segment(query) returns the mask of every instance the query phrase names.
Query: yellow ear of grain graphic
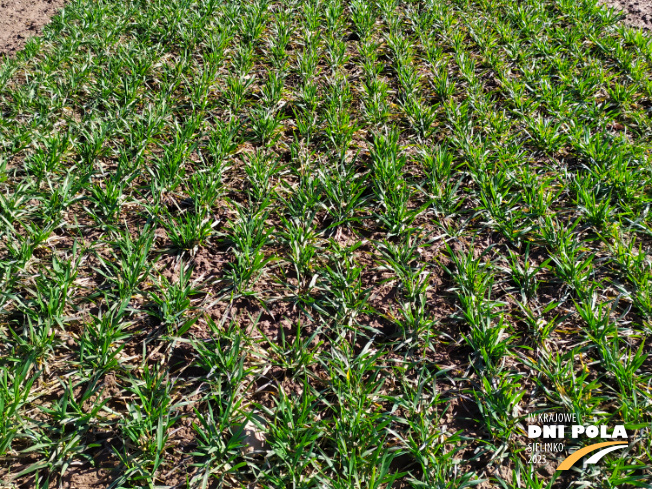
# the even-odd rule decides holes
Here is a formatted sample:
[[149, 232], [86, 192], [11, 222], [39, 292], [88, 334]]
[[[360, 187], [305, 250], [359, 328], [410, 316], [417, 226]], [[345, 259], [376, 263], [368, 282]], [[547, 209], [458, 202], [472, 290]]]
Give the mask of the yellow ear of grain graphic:
[[627, 442], [618, 441], [616, 442], [605, 442], [593, 444], [583, 448], [573, 453], [569, 456], [558, 466], [556, 470], [569, 470], [580, 458], [589, 453], [604, 447], [614, 447], [603, 451], [605, 453], [600, 453], [590, 459], [589, 463], [596, 463], [602, 456], [611, 451], [628, 446]]

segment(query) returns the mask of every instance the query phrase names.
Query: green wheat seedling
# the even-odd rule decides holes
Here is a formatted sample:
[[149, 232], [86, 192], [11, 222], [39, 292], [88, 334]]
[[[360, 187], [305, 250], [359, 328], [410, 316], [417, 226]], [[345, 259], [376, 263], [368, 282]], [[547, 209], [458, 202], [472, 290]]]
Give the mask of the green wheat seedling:
[[194, 173], [190, 179], [188, 193], [193, 205], [197, 208], [209, 211], [213, 209], [224, 194], [225, 190], [223, 184], [223, 174], [226, 168], [222, 167], [214, 167], [207, 171]]
[[[652, 311], [650, 116], [652, 42], [649, 35], [597, 0], [470, 0], [403, 2], [396, 0], [178, 0], [131, 2], [81, 0], [67, 3], [23, 49], [0, 59], [0, 422], [0, 472], [5, 483], [19, 487], [64, 487], [92, 477], [113, 487], [410, 488], [458, 489], [480, 486], [557, 488], [562, 483], [611, 487], [651, 485], [649, 431]], [[524, 414], [575, 413], [578, 424], [626, 425], [631, 447], [559, 478], [550, 473], [559, 453], [540, 465], [527, 449]]]
[[[247, 93], [254, 80], [253, 78], [246, 78], [242, 75], [230, 75], [226, 80], [226, 87], [224, 91], [224, 97], [228, 104], [230, 110], [232, 114], [238, 114], [247, 97]], [[239, 68], [244, 72], [245, 68]]]
[[[446, 102], [451, 98], [455, 91], [455, 85], [450, 79], [447, 68], [448, 67], [442, 66], [437, 71], [433, 81], [433, 86], [434, 92], [442, 102]], [[429, 55], [433, 61], [430, 63], [436, 63], [442, 55], [438, 52], [433, 53], [429, 50]]]
[[[379, 448], [384, 446], [391, 417], [373, 408], [374, 399], [378, 396], [383, 383], [377, 363], [378, 353], [371, 350], [369, 343], [359, 354], [354, 356], [346, 346], [343, 350], [332, 350], [331, 357], [330, 376], [335, 396], [332, 407], [336, 415], [332, 421], [333, 436], [329, 439], [330, 445], [323, 455], [329, 465], [333, 464], [340, 468], [336, 476], [328, 482], [339, 488], [358, 480], [362, 480], [367, 487], [380, 487], [384, 484], [391, 484], [399, 475], [389, 470], [389, 466], [396, 455], [396, 451], [384, 452]], [[366, 374], [370, 377], [366, 383], [361, 383], [361, 376]], [[352, 453], [355, 457], [342, 458], [341, 453]], [[361, 414], [370, 410], [372, 415]]]
[[255, 108], [251, 110], [251, 120], [253, 137], [255, 141], [267, 147], [273, 146], [277, 142], [280, 137], [279, 130], [281, 126], [281, 116], [277, 113], [268, 109], [257, 109]]
[[519, 208], [520, 198], [511, 191], [511, 186], [504, 173], [499, 173], [492, 178], [479, 182], [481, 207], [486, 211], [490, 219], [486, 225], [495, 229], [517, 246], [520, 246], [521, 240], [532, 228], [524, 220]]
[[27, 315], [25, 319], [15, 328], [11, 327], [9, 331], [15, 350], [21, 353], [27, 358], [32, 358], [47, 365], [54, 350], [58, 346], [56, 325], [52, 324], [50, 321], [39, 318], [35, 321]]
[[48, 324], [64, 327], [66, 323], [70, 320], [64, 313], [68, 312], [68, 303], [74, 291], [74, 283], [77, 277], [78, 269], [81, 264], [79, 250], [75, 243], [71, 255], [60, 258], [55, 255], [52, 256], [50, 274], [42, 273], [34, 279], [35, 285], [34, 289], [27, 289], [31, 297], [25, 298], [20, 303], [19, 308], [25, 316], [37, 323], [43, 320]]
[[[336, 154], [342, 159], [351, 143], [354, 134], [358, 128], [356, 122], [352, 120], [349, 113], [336, 106], [331, 106], [326, 114], [326, 127], [325, 129], [328, 140]], [[343, 106], [345, 102], [339, 98], [335, 103]]]
[[9, 187], [5, 190], [4, 194], [0, 194], [0, 218], [2, 219], [3, 225], [9, 228], [15, 223], [28, 214], [28, 210], [26, 204], [32, 196], [31, 186], [29, 183], [17, 185], [9, 191]]
[[529, 331], [535, 342], [539, 343], [543, 348], [547, 348], [547, 342], [553, 332], [561, 320], [556, 316], [549, 319], [545, 316], [559, 306], [559, 303], [552, 302], [542, 308], [530, 305], [526, 302], [521, 303], [517, 301], [519, 307], [522, 313], [522, 319], [528, 327]]
[[611, 195], [600, 191], [599, 185], [591, 191], [586, 188], [580, 183], [578, 183], [578, 206], [584, 213], [587, 221], [598, 229], [603, 229], [615, 221], [614, 211], [614, 207], [610, 205]]
[[434, 130], [433, 126], [437, 119], [437, 108], [430, 104], [426, 101], [415, 96], [408, 96], [405, 101], [401, 103], [401, 107], [405, 114], [410, 125], [418, 137], [420, 141], [427, 140]]
[[353, 253], [362, 244], [358, 242], [350, 247], [342, 247], [331, 240], [332, 257], [319, 273], [320, 278], [318, 284], [324, 295], [321, 306], [326, 310], [334, 311], [334, 319], [336, 323], [352, 327], [360, 314], [372, 312], [368, 302], [371, 290], [363, 286], [362, 279], [363, 267], [353, 259]]
[[305, 230], [313, 227], [315, 219], [319, 209], [318, 205], [321, 195], [321, 189], [319, 185], [319, 180], [311, 176], [307, 176], [302, 178], [297, 186], [292, 189], [291, 198], [281, 197], [289, 219], [296, 225], [300, 226]]
[[314, 229], [310, 227], [306, 228], [300, 224], [282, 218], [284, 229], [280, 235], [281, 240], [289, 247], [289, 260], [293, 265], [297, 280], [297, 291], [303, 291], [306, 286], [306, 281], [310, 279], [311, 265], [318, 250], [315, 244], [317, 239], [317, 235]]
[[212, 159], [213, 168], [216, 173], [221, 173], [227, 170], [228, 166], [225, 163], [225, 158], [235, 151], [238, 145], [238, 137], [241, 127], [239, 121], [235, 118], [231, 118], [227, 121], [216, 121], [210, 134], [207, 146], [208, 153]]
[[365, 82], [364, 88], [365, 92], [363, 100], [363, 111], [367, 120], [374, 125], [380, 125], [386, 122], [390, 114], [390, 107], [388, 97], [388, 84], [377, 76], [379, 70], [373, 62], [371, 68], [367, 68], [365, 64], [365, 69], [374, 72]]
[[346, 53], [346, 44], [340, 39], [330, 37], [326, 39], [327, 52], [330, 68], [334, 73], [348, 61], [349, 57]]
[[539, 149], [549, 152], [553, 154], [565, 146], [567, 138], [562, 129], [562, 125], [551, 120], [540, 116], [536, 119], [530, 121], [528, 128], [528, 134], [532, 139], [535, 146]]
[[36, 453], [40, 455], [40, 460], [27, 467], [19, 474], [24, 475], [32, 473], [44, 473], [46, 481], [51, 482], [61, 479], [69, 469], [75, 459], [87, 459], [91, 457], [85, 452], [100, 446], [95, 443], [88, 443], [85, 436], [88, 431], [106, 424], [101, 422], [98, 415], [107, 401], [99, 399], [96, 395], [97, 379], [91, 379], [86, 388], [82, 390], [78, 399], [74, 392], [74, 385], [60, 381], [63, 389], [63, 395], [48, 407], [40, 407], [41, 411], [48, 416], [49, 421], [38, 431], [27, 430], [27, 438], [31, 439], [33, 444], [22, 453]]
[[377, 219], [383, 228], [387, 230], [389, 236], [400, 235], [412, 232], [414, 229], [411, 225], [426, 208], [427, 204], [422, 205], [421, 207], [411, 208], [410, 202], [415, 192], [408, 183], [403, 181], [397, 181], [392, 189], [379, 195], [379, 199], [383, 208], [381, 212], [376, 214]]
[[125, 345], [125, 341], [132, 336], [126, 330], [131, 323], [125, 320], [127, 303], [123, 302], [116, 307], [104, 313], [92, 317], [79, 338], [79, 367], [89, 376], [96, 375], [119, 369], [122, 363], [121, 353]]
[[0, 285], [1, 289], [0, 296], [0, 308], [6, 311], [6, 308], [9, 303], [15, 301], [18, 297], [13, 291], [15, 290], [18, 279], [18, 272], [17, 268], [10, 264], [4, 263], [0, 270]]
[[[241, 452], [244, 447], [244, 423], [236, 424], [239, 419], [238, 412], [241, 403], [235, 395], [227, 396], [214, 395], [206, 399], [206, 407], [201, 411], [195, 408], [197, 420], [193, 425], [193, 429], [197, 437], [197, 447], [193, 454], [198, 460], [199, 473], [192, 479], [195, 484], [202, 489], [208, 487], [209, 481], [214, 478], [221, 482], [230, 474], [237, 474], [239, 470], [246, 466], [246, 462], [241, 460]], [[234, 429], [234, 425], [240, 427]]]
[[182, 262], [179, 266], [179, 279], [173, 282], [161, 276], [155, 284], [156, 292], [148, 292], [149, 297], [153, 303], [152, 314], [160, 320], [162, 325], [166, 327], [168, 333], [181, 335], [190, 328], [197, 318], [192, 316], [193, 312], [196, 308], [192, 303], [193, 296], [197, 295], [200, 291], [195, 280], [191, 281], [193, 269]]
[[92, 185], [90, 189], [90, 194], [88, 198], [93, 207], [92, 209], [87, 209], [87, 211], [96, 221], [108, 224], [113, 224], [119, 219], [121, 209], [125, 199], [124, 193], [126, 188], [136, 176], [136, 174], [124, 179], [118, 174], [104, 180], [104, 187], [97, 183]]
[[30, 400], [32, 386], [41, 372], [30, 373], [33, 367], [33, 362], [29, 361], [20, 366], [4, 369], [0, 377], [0, 406], [5, 414], [0, 422], [0, 453], [5, 454], [11, 449], [13, 441], [19, 433], [22, 433], [24, 422], [21, 415], [22, 409]]
[[360, 222], [359, 211], [364, 208], [367, 198], [363, 195], [366, 189], [366, 185], [360, 174], [356, 173], [355, 167], [342, 161], [338, 161], [330, 173], [319, 170], [319, 181], [325, 198], [320, 203], [331, 219], [330, 229], [337, 228], [344, 226], [349, 227]]
[[586, 325], [588, 333], [596, 343], [602, 344], [612, 337], [617, 335], [617, 326], [611, 318], [612, 309], [609, 304], [598, 302], [595, 292], [587, 297], [581, 302], [575, 304], [577, 312]]
[[374, 166], [374, 175], [378, 193], [385, 193], [393, 188], [396, 184], [397, 180], [401, 179], [406, 161], [406, 157], [400, 153], [401, 149], [398, 142], [400, 133], [396, 127], [387, 131], [386, 134], [381, 133], [374, 135], [374, 142], [373, 147], [370, 153]]
[[622, 233], [618, 233], [614, 238], [614, 242], [610, 246], [610, 251], [613, 257], [614, 262], [618, 265], [623, 272], [629, 274], [631, 278], [640, 275], [644, 275], [651, 267], [652, 263], [649, 259], [646, 249], [643, 248], [643, 244], [637, 240], [635, 236], [627, 236]]
[[637, 349], [634, 349], [616, 336], [608, 341], [602, 342], [599, 347], [599, 356], [609, 371], [612, 372], [619, 389], [619, 395], [628, 400], [630, 405], [635, 404], [635, 390], [645, 389], [643, 386], [647, 379], [639, 377], [636, 373], [645, 361], [648, 355], [644, 353], [642, 345]]
[[265, 231], [265, 222], [269, 214], [263, 207], [256, 214], [243, 206], [236, 206], [239, 216], [237, 221], [231, 225], [231, 233], [227, 238], [231, 245], [233, 260], [229, 264], [226, 276], [227, 289], [231, 292], [233, 298], [243, 295], [248, 296], [255, 296], [256, 292], [253, 288], [254, 283], [261, 277], [270, 262], [275, 260], [275, 256], [266, 256], [263, 250], [269, 239], [269, 235]]
[[223, 324], [214, 322], [209, 316], [206, 321], [211, 337], [207, 340], [193, 340], [191, 343], [196, 353], [195, 364], [202, 368], [206, 371], [206, 379], [212, 385], [215, 392], [234, 393], [238, 390], [240, 383], [247, 372], [244, 365], [243, 335], [235, 323], [230, 323], [222, 329]]
[[170, 191], [172, 191], [178, 187], [185, 175], [185, 162], [190, 154], [196, 146], [196, 143], [189, 143], [188, 141], [192, 136], [195, 131], [198, 122], [195, 119], [182, 128], [178, 126], [173, 142], [165, 146], [161, 156], [157, 157], [153, 166], [147, 168], [147, 170], [158, 187]]
[[500, 269], [509, 274], [510, 279], [518, 289], [521, 295], [523, 302], [527, 303], [528, 299], [535, 297], [540, 286], [540, 282], [537, 278], [538, 274], [547, 267], [549, 260], [544, 262], [539, 265], [535, 265], [530, 257], [531, 246], [528, 243], [525, 248], [525, 252], [522, 256], [508, 249], [507, 266]]
[[98, 257], [103, 266], [98, 272], [102, 276], [111, 284], [120, 299], [126, 299], [132, 296], [146, 278], [153, 267], [153, 263], [148, 262], [150, 251], [154, 243], [153, 228], [146, 226], [136, 238], [132, 237], [130, 231], [118, 232], [115, 240], [111, 243], [114, 248], [111, 261]]
[[164, 453], [167, 447], [170, 429], [179, 418], [175, 413], [178, 407], [172, 404], [172, 398], [171, 394], [172, 384], [166, 381], [169, 377], [165, 372], [161, 372], [158, 367], [151, 368], [145, 364], [142, 370], [142, 378], [131, 377], [131, 386], [127, 389], [134, 397], [132, 401], [127, 404], [127, 410], [120, 422], [120, 430], [127, 442], [119, 451], [114, 448], [115, 453], [123, 465], [123, 471], [118, 480], [122, 483], [144, 483], [148, 487], [153, 488], [156, 484], [157, 474], [163, 461]]
[[551, 259], [555, 266], [554, 270], [558, 277], [568, 286], [579, 293], [584, 293], [587, 289], [592, 270], [591, 265], [595, 255], [582, 248], [576, 241], [564, 241], [561, 242], [558, 252], [551, 255]]
[[[301, 137], [309, 144], [312, 136], [316, 131], [317, 127], [317, 115], [311, 111], [305, 111], [303, 112], [295, 112], [295, 121], [297, 129]], [[312, 95], [307, 95], [307, 99], [306, 104], [315, 107], [317, 103], [312, 101]]]
[[452, 276], [457, 284], [456, 292], [461, 303], [461, 316], [469, 326], [471, 331], [469, 335], [463, 336], [467, 343], [473, 348], [476, 359], [482, 362], [482, 365], [494, 371], [499, 367], [497, 361], [506, 355], [512, 337], [507, 330], [509, 329], [504, 316], [498, 308], [504, 304], [490, 300], [494, 281], [492, 266], [489, 262], [482, 262], [481, 257], [476, 259], [471, 248], [468, 253], [455, 254], [447, 244], [447, 251], [456, 268], [455, 272], [445, 267]]
[[285, 81], [285, 73], [271, 72], [265, 84], [261, 90], [262, 99], [266, 105], [268, 109], [272, 109], [279, 103], [283, 96], [283, 89]]
[[164, 217], [161, 221], [162, 226], [166, 231], [172, 248], [181, 251], [196, 251], [200, 246], [204, 245], [207, 239], [214, 233], [214, 228], [220, 223], [206, 207], [200, 207], [196, 201], [193, 208], [182, 210], [179, 209], [176, 215], [168, 211], [165, 212]]
[[352, 15], [351, 18], [361, 39], [367, 39], [371, 33], [376, 19], [371, 4], [365, 2], [354, 0], [350, 6]]
[[[313, 476], [306, 481], [304, 474], [309, 471], [310, 466], [317, 461], [317, 443], [324, 435], [323, 430], [319, 425], [315, 426], [314, 410], [318, 402], [318, 395], [311, 390], [308, 382], [304, 380], [303, 384], [304, 390], [300, 397], [285, 392], [282, 386], [278, 391], [278, 397], [275, 401], [273, 410], [261, 405], [260, 408], [272, 421], [266, 429], [266, 434], [270, 448], [272, 458], [278, 462], [262, 473], [261, 478], [267, 483], [275, 485], [298, 486], [312, 483]], [[289, 447], [297, 447], [299, 450], [288, 450]]]
[[436, 215], [446, 217], [455, 214], [462, 202], [458, 193], [461, 181], [455, 178], [454, 173], [456, 169], [454, 165], [454, 155], [445, 147], [437, 146], [433, 148], [429, 147], [425, 148], [421, 156], [422, 162], [427, 179], [422, 189], [428, 196], [430, 200], [430, 205]]
[[277, 22], [272, 28], [273, 36], [269, 37], [270, 50], [275, 68], [279, 69], [288, 67], [288, 57], [287, 48], [291, 38], [292, 33], [290, 21], [288, 13], [282, 11], [278, 13], [276, 18]]
[[312, 44], [308, 43], [305, 51], [297, 56], [297, 65], [298, 71], [303, 79], [304, 83], [312, 82], [316, 74], [318, 58], [317, 52], [312, 48]]
[[[527, 214], [537, 218], [541, 218], [547, 216], [554, 203], [560, 196], [564, 189], [560, 188], [554, 189], [552, 185], [553, 181], [548, 179], [524, 178], [521, 195], [523, 200], [524, 210]], [[524, 173], [532, 174], [529, 171]]]
[[85, 176], [77, 179], [70, 174], [61, 182], [55, 182], [47, 178], [47, 183], [48, 189], [41, 196], [41, 206], [39, 210], [45, 219], [55, 223], [59, 224], [63, 215], [72, 205], [81, 200], [81, 197], [78, 195], [79, 189], [87, 184]]
[[512, 434], [517, 430], [516, 424], [519, 418], [517, 412], [518, 406], [525, 393], [520, 387], [519, 375], [510, 375], [504, 371], [498, 373], [492, 381], [485, 377], [482, 380], [481, 388], [473, 392], [484, 426], [499, 443], [508, 443]]
[[301, 338], [301, 324], [298, 323], [295, 331], [291, 333], [294, 337], [293, 339], [288, 339], [283, 328], [280, 332], [280, 340], [274, 341], [261, 332], [263, 337], [269, 346], [267, 361], [281, 368], [289, 374], [292, 378], [296, 378], [300, 375], [305, 375], [308, 371], [309, 367], [317, 363], [316, 357], [316, 351], [323, 343], [314, 341], [322, 331], [317, 330], [312, 334], [304, 339]]
[[61, 163], [64, 156], [69, 147], [70, 143], [69, 135], [65, 134], [64, 135], [56, 134], [44, 141], [44, 148], [39, 148], [25, 161], [25, 169], [37, 178], [39, 182], [45, 180], [49, 174], [57, 172], [60, 168]]
[[245, 157], [245, 164], [244, 168], [248, 177], [250, 188], [249, 192], [253, 202], [262, 202], [266, 201], [271, 197], [274, 186], [275, 177], [284, 169], [275, 155], [259, 151], [257, 152]]
[[[577, 419], [581, 422], [594, 411], [594, 407], [601, 402], [604, 398], [600, 390], [600, 383], [594, 379], [590, 379], [590, 372], [584, 361], [585, 353], [578, 347], [564, 354], [558, 352], [554, 353], [542, 352], [542, 357], [538, 359], [535, 367], [542, 374], [542, 378], [535, 381], [551, 401], [576, 415]], [[544, 383], [543, 379], [549, 381]]]

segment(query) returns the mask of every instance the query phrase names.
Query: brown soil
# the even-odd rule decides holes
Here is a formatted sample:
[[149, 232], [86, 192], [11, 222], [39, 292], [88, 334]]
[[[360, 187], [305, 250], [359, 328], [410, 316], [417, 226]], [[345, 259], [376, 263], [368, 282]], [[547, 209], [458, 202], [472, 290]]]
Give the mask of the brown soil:
[[625, 23], [629, 25], [647, 30], [652, 29], [652, 0], [602, 0], [604, 4], [622, 12], [626, 13]]
[[12, 55], [17, 51], [23, 48], [28, 38], [38, 34], [43, 26], [47, 24], [53, 15], [65, 4], [65, 0], [0, 0], [0, 59], [3, 55]]

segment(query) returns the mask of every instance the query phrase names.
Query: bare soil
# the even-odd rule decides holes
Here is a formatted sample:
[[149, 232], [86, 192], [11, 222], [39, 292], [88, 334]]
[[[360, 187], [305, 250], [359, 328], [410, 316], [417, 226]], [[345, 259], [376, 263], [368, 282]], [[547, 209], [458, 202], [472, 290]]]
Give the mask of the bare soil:
[[626, 13], [625, 23], [629, 25], [647, 30], [652, 29], [652, 0], [603, 0], [604, 4]]
[[60, 8], [65, 4], [65, 0], [0, 0], [0, 57], [13, 55], [19, 50], [23, 48], [28, 38], [38, 34], [43, 26], [47, 24]]

